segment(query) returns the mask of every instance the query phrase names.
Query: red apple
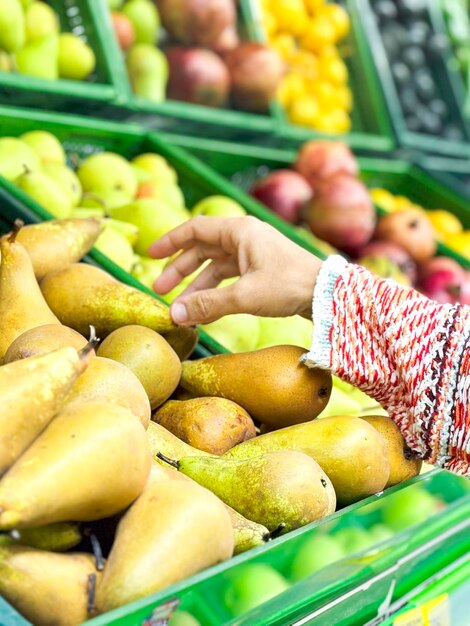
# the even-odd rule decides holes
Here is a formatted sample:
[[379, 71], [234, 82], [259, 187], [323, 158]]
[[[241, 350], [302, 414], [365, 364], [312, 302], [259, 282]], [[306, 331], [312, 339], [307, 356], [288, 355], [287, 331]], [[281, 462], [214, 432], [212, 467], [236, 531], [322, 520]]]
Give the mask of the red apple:
[[407, 251], [412, 258], [419, 264], [433, 257], [437, 248], [436, 233], [432, 225], [425, 212], [420, 209], [410, 208], [388, 214], [380, 218], [377, 226], [376, 239], [390, 241], [400, 246]]
[[399, 268], [401, 272], [407, 276], [411, 284], [415, 284], [417, 279], [418, 272], [416, 264], [407, 252], [402, 248], [394, 243], [387, 241], [372, 241], [364, 247], [358, 252], [358, 257], [368, 257], [372, 258], [381, 257], [385, 257], [396, 264]]
[[455, 284], [463, 281], [466, 275], [465, 270], [461, 267], [459, 263], [449, 257], [439, 256], [428, 260], [419, 266], [419, 279], [422, 281], [435, 273], [444, 271], [449, 273], [453, 276]]
[[348, 175], [352, 177], [356, 177], [358, 173], [358, 166], [355, 157], [348, 146], [340, 142], [311, 140], [304, 144], [300, 149], [294, 166], [297, 171], [305, 177], [314, 188], [323, 181], [338, 175]]
[[286, 69], [283, 61], [277, 52], [259, 43], [245, 42], [228, 52], [224, 57], [230, 74], [232, 84], [231, 99], [235, 107], [247, 111], [263, 113], [267, 111], [271, 102], [275, 96], [280, 82]]
[[191, 45], [196, 45], [211, 48], [219, 40], [223, 33], [229, 26], [236, 27], [236, 12], [233, 0], [157, 0], [157, 5], [163, 26], [174, 39], [180, 43]]
[[227, 68], [222, 60], [213, 51], [197, 48], [170, 47], [165, 51], [169, 64], [169, 79], [167, 87], [167, 94], [170, 99], [180, 100], [212, 107], [221, 107], [227, 102], [230, 86], [230, 78]]
[[127, 16], [119, 12], [111, 12], [111, 18], [116, 37], [122, 50], [128, 50], [133, 45], [135, 38], [134, 26]]
[[376, 214], [367, 189], [359, 180], [344, 175], [332, 178], [324, 182], [315, 192], [313, 198], [306, 206], [305, 215], [313, 234], [334, 246], [352, 255], [357, 254], [358, 250], [369, 242], [374, 231], [376, 220]]
[[301, 209], [312, 197], [312, 191], [306, 180], [299, 173], [286, 169], [282, 169], [269, 174], [255, 183], [251, 189], [250, 194], [284, 219], [294, 224], [299, 222]]
[[234, 49], [239, 45], [240, 41], [236, 28], [232, 25], [228, 25], [222, 32], [213, 43], [211, 47], [213, 51], [222, 54]]

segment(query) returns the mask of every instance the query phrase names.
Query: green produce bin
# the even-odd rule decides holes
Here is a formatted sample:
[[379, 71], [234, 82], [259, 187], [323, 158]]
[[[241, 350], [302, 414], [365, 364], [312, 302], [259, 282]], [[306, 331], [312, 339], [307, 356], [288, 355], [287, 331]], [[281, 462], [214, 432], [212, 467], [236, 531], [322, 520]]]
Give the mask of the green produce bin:
[[[450, 140], [429, 134], [413, 132], [409, 130], [405, 122], [405, 116], [392, 75], [390, 60], [387, 55], [379, 29], [372, 9], [370, 0], [354, 0], [357, 12], [360, 16], [360, 23], [363, 38], [369, 43], [368, 50], [369, 60], [374, 63], [379, 77], [398, 145], [416, 151], [455, 157], [465, 157], [470, 156], [470, 127], [468, 119], [464, 118], [462, 114], [461, 94], [456, 94], [455, 85], [458, 79], [449, 63], [450, 51], [442, 43], [440, 38], [440, 50], [432, 64], [434, 78], [439, 90], [439, 97], [443, 99], [448, 108], [452, 121], [460, 130], [463, 137], [461, 141]], [[426, 20], [431, 28], [436, 26], [432, 18], [429, 8], [435, 2], [428, 2]]]
[[462, 160], [437, 157], [424, 157], [420, 162], [421, 167], [432, 175], [436, 179], [460, 196], [467, 198], [467, 210], [470, 214], [470, 160]]
[[[470, 229], [470, 218], [469, 201], [463, 194], [426, 172], [422, 167], [408, 162], [366, 157], [358, 157], [361, 178], [369, 188], [382, 187], [397, 195], [404, 195], [427, 209], [447, 209], [459, 217], [465, 228]], [[172, 145], [185, 148], [243, 190], [248, 191], [255, 181], [272, 170], [291, 167], [296, 157], [296, 151], [268, 149], [261, 147], [247, 146], [179, 136], [171, 136]], [[250, 201], [257, 205], [256, 216], [278, 227], [281, 222], [283, 226], [282, 232], [314, 253], [319, 253], [304, 242], [299, 242], [299, 231], [291, 225], [277, 217], [274, 213], [253, 199]], [[437, 252], [455, 259], [466, 268], [470, 270], [470, 262], [440, 243]]]
[[107, 44], [106, 33], [102, 27], [102, 6], [94, 0], [48, 0], [48, 4], [56, 11], [60, 19], [61, 31], [72, 32], [82, 37], [92, 48], [96, 56], [96, 69], [86, 81], [68, 80], [45, 80], [27, 76], [14, 72], [0, 72], [0, 104], [41, 108], [73, 112], [89, 110], [96, 114], [106, 111], [114, 101], [119, 102], [119, 95], [115, 85], [118, 79], [114, 66], [110, 61], [106, 48]]

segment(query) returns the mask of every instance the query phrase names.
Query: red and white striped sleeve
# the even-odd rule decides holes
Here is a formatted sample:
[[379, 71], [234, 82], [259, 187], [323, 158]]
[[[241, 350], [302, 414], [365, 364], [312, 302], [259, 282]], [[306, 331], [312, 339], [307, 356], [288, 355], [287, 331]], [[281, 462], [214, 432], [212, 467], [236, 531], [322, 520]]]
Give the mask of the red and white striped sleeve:
[[316, 283], [313, 302], [313, 317], [314, 325], [312, 347], [305, 357], [307, 366], [324, 368], [361, 389], [381, 403], [399, 427], [409, 447], [424, 460], [460, 474], [470, 476], [470, 307], [458, 305], [438, 305], [410, 288], [403, 287], [390, 280], [378, 278], [363, 268], [347, 263], [341, 256], [332, 256], [323, 263]]

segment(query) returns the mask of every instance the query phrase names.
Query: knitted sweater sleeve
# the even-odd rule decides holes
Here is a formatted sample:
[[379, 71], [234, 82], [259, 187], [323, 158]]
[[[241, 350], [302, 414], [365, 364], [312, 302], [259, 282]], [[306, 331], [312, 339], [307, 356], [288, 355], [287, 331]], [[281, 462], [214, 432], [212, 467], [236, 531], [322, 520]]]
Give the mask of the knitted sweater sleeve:
[[332, 256], [322, 265], [315, 288], [313, 303], [313, 317], [314, 325], [312, 347], [305, 357], [307, 366], [328, 369], [341, 378], [360, 388], [381, 403], [399, 427], [409, 447], [424, 460], [463, 475], [470, 476], [470, 307], [455, 305], [438, 305], [410, 288], [402, 287], [391, 281], [378, 278], [362, 268], [347, 263], [342, 257]]

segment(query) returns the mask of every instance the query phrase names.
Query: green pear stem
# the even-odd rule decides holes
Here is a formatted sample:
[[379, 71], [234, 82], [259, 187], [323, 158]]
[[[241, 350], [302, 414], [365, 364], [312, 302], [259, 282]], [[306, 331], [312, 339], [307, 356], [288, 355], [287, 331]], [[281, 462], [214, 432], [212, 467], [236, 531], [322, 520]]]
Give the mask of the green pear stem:
[[18, 233], [24, 225], [24, 222], [20, 219], [16, 219], [14, 222], [12, 231], [9, 236], [8, 239], [9, 242], [12, 243], [15, 241]]
[[176, 468], [177, 469], [179, 469], [179, 463], [176, 461], [167, 457], [163, 454], [160, 452], [158, 452], [156, 456], [161, 460]]
[[276, 538], [281, 534], [284, 529], [286, 525], [283, 521], [274, 530], [264, 534], [262, 537], [263, 541], [267, 543], [268, 542]]
[[93, 573], [88, 575], [87, 592], [87, 612], [90, 614], [95, 611], [95, 606], [96, 584], [96, 574]]
[[90, 352], [97, 346], [100, 340], [96, 335], [96, 331], [94, 326], [90, 325], [90, 334], [88, 342], [86, 346], [82, 348], [79, 352], [79, 356], [81, 360], [85, 359]]

